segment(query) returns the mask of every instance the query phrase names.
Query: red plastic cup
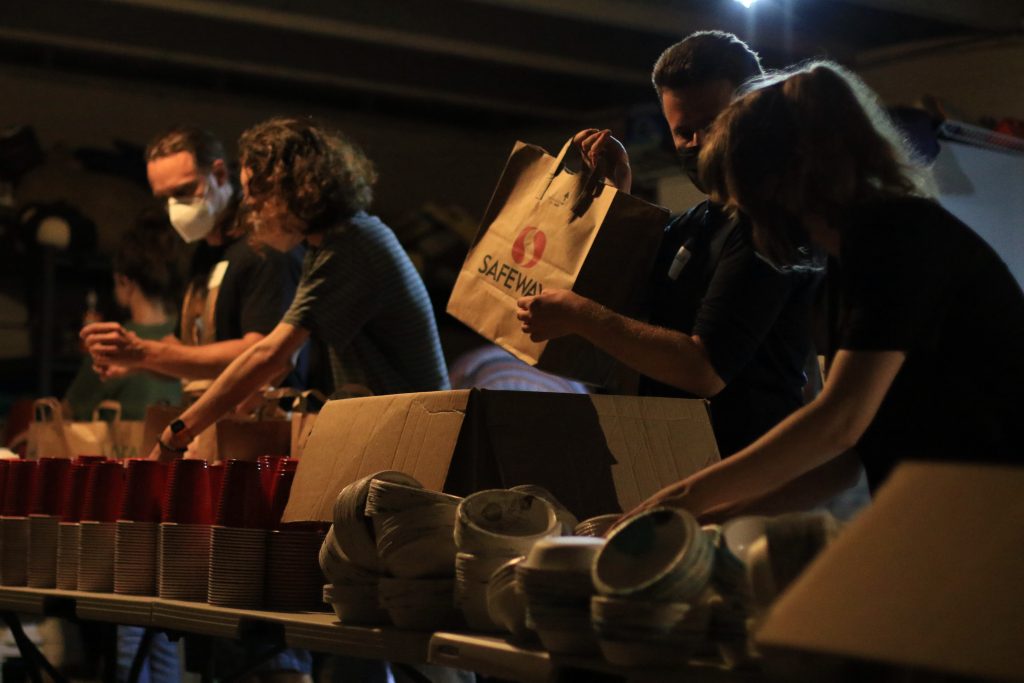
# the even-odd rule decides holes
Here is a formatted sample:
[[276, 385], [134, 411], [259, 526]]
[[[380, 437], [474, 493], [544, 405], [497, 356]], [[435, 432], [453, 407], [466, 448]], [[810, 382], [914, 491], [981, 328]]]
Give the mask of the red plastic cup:
[[166, 481], [167, 467], [165, 463], [146, 459], [134, 458], [127, 461], [124, 495], [118, 519], [140, 522], [160, 523], [161, 518], [161, 509]]
[[38, 469], [36, 461], [22, 460], [9, 460], [2, 512], [2, 516], [27, 516], [32, 507]]
[[124, 491], [125, 469], [118, 461], [106, 461], [97, 463], [89, 467], [89, 475], [86, 487], [84, 503], [81, 516], [81, 521], [116, 522], [120, 510]]
[[213, 518], [209, 485], [208, 463], [201, 459], [179, 459], [172, 462], [163, 503], [162, 521], [170, 523], [212, 525]]
[[226, 462], [223, 485], [217, 510], [216, 525], [245, 528], [266, 528], [268, 519], [266, 500], [264, 495], [258, 462], [231, 459]]
[[220, 497], [223, 484], [225, 468], [225, 463], [222, 461], [209, 465], [208, 469], [209, 477], [209, 487], [212, 510], [217, 510], [219, 506]]
[[64, 458], [53, 458], [45, 457], [38, 460], [36, 492], [30, 512], [31, 514], [44, 515], [60, 515], [68, 481], [68, 476], [71, 466], [71, 461]]
[[109, 459], [102, 455], [78, 455], [75, 459], [75, 464], [95, 464], [100, 462], [104, 462]]
[[95, 463], [80, 463], [76, 461], [72, 465], [68, 474], [68, 482], [61, 508], [61, 516], [62, 522], [75, 523], [80, 522], [85, 500], [85, 494], [91, 469], [95, 466]]
[[272, 498], [270, 508], [270, 514], [271, 528], [280, 528], [281, 520], [290, 495], [290, 491], [299, 461], [286, 461], [282, 466], [276, 477], [272, 487]]
[[7, 474], [8, 474], [9, 460], [4, 459], [0, 461], [0, 512], [2, 512], [3, 506], [3, 499], [5, 498]]
[[[263, 487], [263, 496], [266, 500], [266, 506], [267, 510], [273, 510], [273, 488], [278, 482], [278, 474], [284, 466], [290, 459], [286, 456], [261, 456], [256, 460], [259, 464], [259, 477]], [[271, 526], [273, 523], [273, 515], [271, 514], [270, 520]]]

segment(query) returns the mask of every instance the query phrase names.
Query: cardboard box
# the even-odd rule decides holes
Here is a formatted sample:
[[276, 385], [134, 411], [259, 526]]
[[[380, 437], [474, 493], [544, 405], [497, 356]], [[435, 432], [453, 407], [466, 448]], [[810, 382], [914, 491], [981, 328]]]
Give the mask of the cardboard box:
[[461, 390], [328, 401], [318, 417], [295, 478], [284, 521], [330, 520], [335, 497], [345, 485], [374, 472], [392, 469], [409, 473], [429, 488], [464, 495], [480, 490], [529, 483], [544, 486], [581, 519], [633, 507], [655, 491], [717, 461], [719, 456], [704, 401], [677, 399], [476, 390]]
[[757, 642], [766, 652], [806, 653], [965, 677], [971, 680], [1024, 680], [1024, 468], [947, 464], [907, 463], [898, 468], [879, 492], [871, 507], [862, 513], [777, 601], [757, 635]]

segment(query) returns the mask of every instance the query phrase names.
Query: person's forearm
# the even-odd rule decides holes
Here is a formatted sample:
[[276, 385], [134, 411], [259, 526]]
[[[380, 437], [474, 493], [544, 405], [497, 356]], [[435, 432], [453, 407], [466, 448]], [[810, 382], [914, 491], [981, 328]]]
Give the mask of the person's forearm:
[[605, 307], [594, 303], [582, 318], [578, 334], [628, 367], [648, 377], [702, 397], [709, 397], [718, 393], [725, 385], [712, 366], [703, 347], [695, 339], [684, 333], [641, 322], [618, 314]]
[[780, 489], [852, 448], [854, 439], [843, 419], [843, 411], [837, 405], [824, 401], [817, 401], [796, 411], [751, 445], [726, 459], [692, 476], [688, 481], [687, 508], [699, 514], [725, 506], [744, 505]]
[[271, 379], [282, 371], [286, 362], [276, 356], [273, 349], [265, 344], [256, 344], [247, 349], [226, 368], [196, 402], [179, 417], [194, 435], [199, 433], [215, 422], [220, 416], [230, 411], [243, 400], [268, 383]]
[[264, 337], [257, 333], [248, 333], [243, 338], [195, 346], [169, 343], [162, 341], [146, 341], [142, 343], [143, 355], [139, 366], [153, 372], [173, 377], [189, 379], [205, 379], [217, 377], [236, 359], [244, 352]]
[[762, 496], [728, 505], [711, 510], [700, 519], [705, 522], [720, 522], [740, 515], [776, 515], [788, 512], [809, 510], [823, 504], [856, 484], [862, 471], [859, 458], [855, 450], [850, 450], [780, 487]]

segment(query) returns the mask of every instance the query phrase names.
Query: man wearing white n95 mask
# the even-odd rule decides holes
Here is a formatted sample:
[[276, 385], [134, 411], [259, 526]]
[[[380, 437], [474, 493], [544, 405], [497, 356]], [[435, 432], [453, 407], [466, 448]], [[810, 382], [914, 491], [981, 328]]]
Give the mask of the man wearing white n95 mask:
[[171, 225], [185, 242], [198, 244], [189, 269], [189, 285], [182, 306], [178, 338], [169, 337], [162, 340], [142, 340], [116, 323], [97, 323], [85, 326], [81, 334], [99, 372], [110, 376], [133, 370], [146, 370], [184, 379], [215, 378], [232, 360], [272, 330], [293, 297], [300, 265], [289, 256], [275, 252], [256, 253], [243, 237], [235, 222], [239, 201], [229, 176], [222, 144], [211, 133], [195, 127], [178, 126], [156, 137], [146, 149], [147, 174], [154, 196], [165, 201]]

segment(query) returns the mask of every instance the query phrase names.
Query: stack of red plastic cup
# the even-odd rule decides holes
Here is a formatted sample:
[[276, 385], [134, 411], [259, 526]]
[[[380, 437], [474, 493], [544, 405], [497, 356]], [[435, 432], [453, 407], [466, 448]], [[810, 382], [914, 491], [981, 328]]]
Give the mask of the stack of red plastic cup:
[[223, 487], [223, 483], [226, 466], [226, 462], [222, 461], [208, 465], [209, 486], [211, 503], [211, 508], [214, 512], [218, 509], [221, 491]]
[[29, 547], [29, 522], [28, 515], [31, 509], [35, 491], [38, 468], [36, 461], [18, 460], [10, 460], [8, 466], [0, 527], [2, 531], [3, 544], [0, 556], [0, 583], [7, 586], [24, 586], [27, 582], [27, 558]]
[[213, 520], [211, 504], [209, 468], [206, 460], [180, 459], [171, 463], [163, 504], [158, 545], [158, 566], [157, 591], [161, 598], [204, 602], [207, 596], [210, 542], [210, 526]]
[[275, 476], [270, 489], [270, 527], [275, 530], [280, 526], [283, 514], [289, 498], [292, 485], [298, 467], [299, 461], [290, 459], [281, 463], [279, 470]]
[[80, 551], [80, 522], [85, 500], [85, 495], [91, 469], [99, 462], [104, 462], [105, 458], [93, 456], [78, 456], [71, 464], [60, 510], [61, 518], [58, 534], [56, 581], [57, 588], [68, 590], [76, 590], [78, 586]]
[[4, 459], [0, 461], [0, 512], [3, 508], [5, 495], [7, 474], [10, 461]]
[[29, 519], [29, 548], [27, 564], [27, 582], [30, 587], [45, 588], [52, 588], [56, 586], [57, 572], [57, 557], [60, 515], [68, 483], [71, 461], [63, 458], [41, 458], [38, 462], [36, 494], [34, 498]]
[[111, 592], [113, 588], [116, 523], [124, 494], [125, 468], [119, 461], [108, 460], [91, 465], [85, 494], [80, 531], [80, 547], [87, 550], [80, 553], [78, 590], [97, 592]]
[[254, 609], [263, 605], [267, 512], [266, 500], [261, 478], [261, 464], [253, 461], [228, 460], [225, 465], [224, 479], [217, 509], [216, 525], [212, 528], [208, 593], [208, 602], [219, 606]]
[[125, 492], [115, 532], [114, 592], [119, 594], [142, 595], [155, 595], [156, 577], [158, 535], [167, 478], [167, 467], [165, 463], [143, 459], [128, 459]]
[[260, 475], [267, 502], [268, 508], [271, 506], [272, 501], [273, 489], [275, 480], [284, 462], [289, 460], [288, 456], [278, 455], [262, 455], [258, 459]]

